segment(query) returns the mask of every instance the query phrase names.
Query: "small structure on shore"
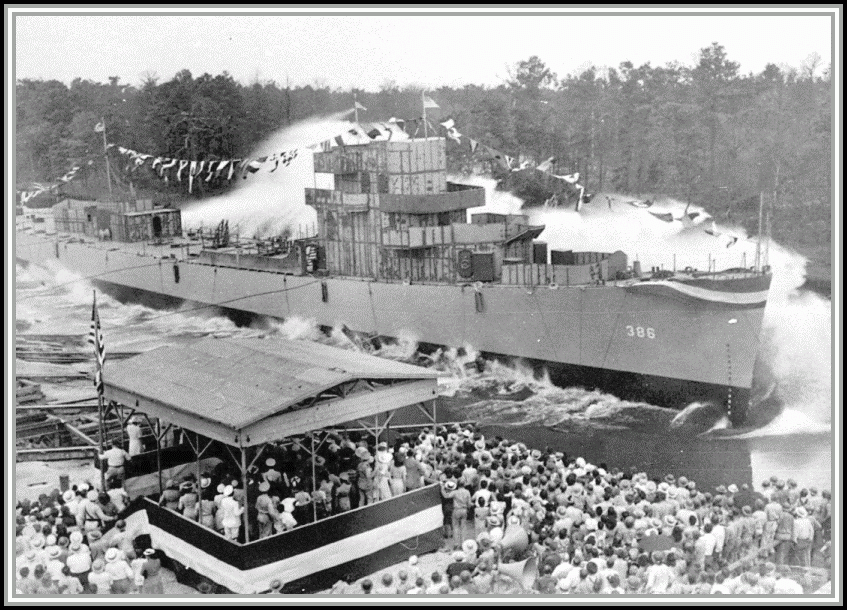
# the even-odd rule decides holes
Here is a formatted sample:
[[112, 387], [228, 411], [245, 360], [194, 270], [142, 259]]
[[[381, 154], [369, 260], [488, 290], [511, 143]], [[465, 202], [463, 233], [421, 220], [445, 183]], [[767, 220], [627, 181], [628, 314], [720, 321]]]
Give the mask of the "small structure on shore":
[[[137, 510], [127, 520], [136, 530], [150, 535], [152, 544], [180, 563], [238, 594], [267, 591], [277, 579], [291, 592], [315, 588], [321, 582], [361, 576], [404, 559], [411, 543], [422, 553], [437, 549], [441, 541], [442, 512], [439, 485], [431, 485], [257, 540], [251, 536], [254, 525], [250, 510], [244, 510], [238, 539], [230, 539], [194, 520], [159, 505], [156, 500], [165, 489], [163, 481], [178, 472], [194, 474], [199, 482], [210, 461], [227, 462], [238, 474], [246, 508], [256, 503], [255, 490], [250, 483], [251, 471], [281, 439], [300, 436], [299, 446], [311, 457], [312, 486], [314, 491], [316, 453], [320, 440], [314, 432], [349, 425], [378, 437], [386, 432], [397, 409], [416, 404], [434, 422], [426, 407], [437, 395], [437, 372], [311, 342], [252, 339], [207, 339], [191, 345], [162, 347], [111, 365], [104, 378], [106, 398], [122, 405], [126, 419], [142, 414], [155, 433], [155, 471], [150, 451], [134, 458], [127, 485]], [[163, 449], [162, 444], [172, 426], [178, 426], [194, 460], [185, 459], [185, 447]]]

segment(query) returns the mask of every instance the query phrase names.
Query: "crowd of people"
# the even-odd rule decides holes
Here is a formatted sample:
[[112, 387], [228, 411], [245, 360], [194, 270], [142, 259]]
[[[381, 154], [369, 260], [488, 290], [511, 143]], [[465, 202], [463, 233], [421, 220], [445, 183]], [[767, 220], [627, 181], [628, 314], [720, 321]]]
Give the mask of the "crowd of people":
[[127, 533], [126, 522], [118, 517], [128, 499], [119, 479], [110, 479], [109, 491], [99, 491], [88, 482], [77, 483], [62, 494], [56, 489], [51, 495], [44, 494], [35, 502], [24, 500], [16, 504], [16, 590], [22, 594], [163, 594], [161, 553], [154, 548], [139, 548]]
[[[305, 440], [268, 445], [244, 480], [230, 462], [221, 461], [210, 471], [166, 482], [159, 504], [230, 538], [244, 540], [244, 523], [249, 523], [251, 541], [433, 484], [441, 486], [444, 547], [455, 555], [444, 573], [421, 574], [415, 561], [395, 575], [383, 574], [376, 583], [366, 579], [345, 588], [353, 593], [490, 593], [505, 577], [499, 567], [534, 557], [538, 567], [532, 588], [540, 593], [671, 593], [803, 593], [792, 566], [826, 565], [832, 494], [772, 477], [757, 490], [731, 484], [706, 491], [684, 476], [650, 477], [642, 472], [625, 472], [549, 450], [544, 452], [497, 437], [487, 439], [474, 426], [427, 428], [418, 433], [398, 436], [391, 445], [354, 432], [321, 436], [313, 461]], [[111, 472], [107, 491], [98, 491], [89, 482], [17, 506], [17, 589], [23, 593], [162, 593], [160, 551], [136, 547], [120, 517], [128, 501], [117, 462], [130, 458], [118, 446], [103, 456]]]

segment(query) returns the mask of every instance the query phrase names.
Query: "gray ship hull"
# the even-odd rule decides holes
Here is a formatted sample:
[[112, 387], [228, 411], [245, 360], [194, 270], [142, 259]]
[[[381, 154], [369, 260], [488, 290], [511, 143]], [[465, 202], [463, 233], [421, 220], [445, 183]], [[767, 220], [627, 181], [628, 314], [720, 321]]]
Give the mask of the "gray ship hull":
[[408, 336], [424, 343], [457, 347], [470, 346], [479, 351], [553, 364], [554, 381], [604, 389], [624, 398], [645, 398], [658, 405], [681, 408], [701, 398], [726, 405], [734, 422], [741, 421], [748, 402], [765, 303], [761, 294], [704, 296], [709, 290], [678, 290], [668, 282], [617, 285], [531, 288], [493, 284], [480, 286], [394, 283], [355, 278], [299, 276], [263, 271], [211, 266], [191, 261], [160, 257], [169, 250], [142, 253], [108, 243], [57, 243], [48, 236], [18, 232], [15, 252], [20, 260], [49, 268], [64, 267], [83, 277], [146, 292], [283, 319], [295, 316], [310, 318], [324, 326], [344, 326], [358, 333], [389, 337]]

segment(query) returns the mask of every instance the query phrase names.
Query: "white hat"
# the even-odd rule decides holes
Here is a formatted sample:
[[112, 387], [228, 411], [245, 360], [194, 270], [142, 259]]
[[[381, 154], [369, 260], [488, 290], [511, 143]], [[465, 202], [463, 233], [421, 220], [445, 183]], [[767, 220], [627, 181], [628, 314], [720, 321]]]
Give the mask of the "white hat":
[[110, 563], [115, 562], [119, 556], [119, 552], [117, 548], [111, 547], [106, 551], [105, 556], [106, 561]]
[[413, 565], [417, 565], [418, 561], [418, 556], [416, 555], [411, 555], [408, 560], [410, 565], [415, 566]]
[[276, 462], [274, 458], [268, 458], [265, 462], [266, 466], [270, 467], [274, 467], [276, 464]]
[[461, 562], [465, 561], [466, 557], [466, 555], [463, 551], [459, 550], [458, 550], [453, 553], [452, 557], [455, 562]]
[[225, 485], [222, 483], [220, 483], [217, 487], [217, 492], [221, 494], [223, 494], [225, 489]]
[[65, 503], [68, 503], [72, 501], [75, 497], [75, 493], [71, 490], [68, 490], [63, 493], [63, 499]]
[[384, 464], [392, 461], [392, 455], [386, 451], [379, 451], [377, 454], [377, 459], [379, 462]]
[[155, 553], [154, 549], [150, 548], [147, 548], [143, 553], [143, 555], [148, 557], [154, 555]]
[[223, 494], [226, 498], [232, 495], [234, 491], [232, 485], [228, 485], [224, 488]]
[[258, 490], [261, 492], [266, 492], [270, 490], [270, 485], [267, 481], [263, 481], [258, 485]]

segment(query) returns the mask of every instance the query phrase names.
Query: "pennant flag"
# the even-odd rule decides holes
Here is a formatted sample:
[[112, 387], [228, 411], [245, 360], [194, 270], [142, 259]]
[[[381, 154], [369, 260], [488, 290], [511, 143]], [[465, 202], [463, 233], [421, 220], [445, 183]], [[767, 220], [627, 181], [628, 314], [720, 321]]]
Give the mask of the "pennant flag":
[[248, 173], [255, 173], [259, 171], [264, 162], [263, 159], [266, 161], [267, 157], [262, 157], [264, 158], [250, 160], [245, 164], [244, 169], [243, 179], [246, 179]]
[[339, 135], [334, 138], [335, 141], [338, 146], [343, 147], [344, 145], [343, 139], [342, 136]]
[[671, 223], [674, 219], [672, 213], [662, 213], [648, 212], [653, 216], [664, 222]]
[[156, 170], [157, 166], [160, 166], [164, 160], [160, 157], [156, 157], [153, 161], [152, 166], [151, 164], [151, 169]]
[[193, 180], [197, 172], [197, 161], [191, 161], [190, 163], [188, 175], [188, 181], [189, 185], [188, 190], [191, 194], [193, 185]]
[[720, 234], [718, 231], [714, 220], [711, 220], [709, 226], [703, 231], [706, 233], [713, 236], [716, 236]]
[[424, 95], [423, 100], [423, 107], [424, 109], [431, 108], [440, 108], [438, 104], [428, 96]]
[[159, 173], [160, 177], [164, 174], [165, 170], [167, 170], [173, 167], [178, 163], [178, 159], [173, 159], [165, 158], [162, 164], [159, 169]]
[[95, 125], [94, 130], [95, 132], [100, 133], [105, 131], [105, 125], [102, 121], [100, 122], [99, 122]]
[[440, 123], [443, 127], [449, 131], [449, 130], [453, 129], [455, 125], [455, 121], [451, 118], [444, 122]]
[[176, 176], [178, 181], [182, 182], [181, 181], [181, 175], [183, 170], [188, 166], [189, 162], [185, 160], [179, 160], [179, 165]]
[[471, 153], [475, 153], [477, 149], [479, 146], [479, 142], [473, 139], [469, 139]]
[[538, 165], [536, 168], [539, 171], [547, 173], [551, 172], [553, 164], [557, 158], [551, 156], [550, 158]]
[[125, 155], [129, 153], [129, 150], [126, 148], [122, 146], [119, 146], [118, 149], [120, 154]]
[[371, 131], [367, 132], [367, 135], [372, 139], [374, 139], [382, 135], [382, 133], [379, 129], [375, 128], [374, 127]]
[[102, 371], [105, 360], [106, 352], [102, 337], [100, 319], [96, 304], [96, 292], [95, 290], [92, 310], [91, 325], [88, 337], [88, 343], [92, 345], [94, 350], [96, 361], [96, 369], [94, 382], [98, 395], [102, 396], [104, 391], [102, 376]]
[[239, 159], [229, 160], [229, 169], [228, 173], [227, 180], [232, 180], [236, 166], [241, 160]]
[[567, 175], [553, 175], [553, 177], [562, 180], [571, 184], [576, 184], [579, 179], [579, 172]]
[[394, 117], [392, 117], [388, 122], [393, 124], [397, 124], [400, 128], [402, 130], [404, 130], [406, 121], [402, 119], [398, 119]]
[[208, 166], [207, 176], [205, 180], [205, 182], [209, 182], [212, 178], [214, 174], [214, 166], [217, 164], [213, 161], [209, 161]]
[[367, 108], [366, 108], [361, 104], [357, 101], [356, 100], [354, 107], [354, 109], [362, 110], [363, 111], [367, 111]]
[[448, 137], [460, 144], [461, 144], [461, 135], [463, 135], [454, 128], [450, 128], [447, 133]]
[[730, 240], [726, 247], [728, 248], [734, 245], [738, 242], [739, 238], [737, 236], [733, 236]]
[[504, 160], [507, 168], [512, 170], [512, 166], [514, 159], [514, 158], [507, 155], [503, 155]]
[[276, 155], [275, 155], [271, 157], [271, 160], [274, 164], [273, 168], [269, 170], [269, 174], [273, 172], [278, 168], [280, 160], [278, 156]]
[[630, 200], [632, 201], [625, 202], [633, 207], [645, 209], [651, 207], [654, 203], [650, 200]]

